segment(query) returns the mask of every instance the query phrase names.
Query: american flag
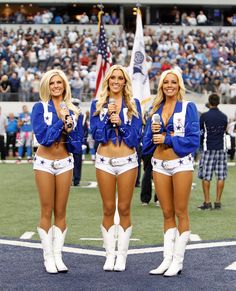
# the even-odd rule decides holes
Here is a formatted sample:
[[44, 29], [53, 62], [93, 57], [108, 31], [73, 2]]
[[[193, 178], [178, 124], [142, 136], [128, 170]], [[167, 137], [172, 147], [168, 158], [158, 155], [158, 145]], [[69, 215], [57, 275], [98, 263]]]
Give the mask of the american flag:
[[103, 79], [107, 71], [110, 67], [112, 64], [111, 58], [111, 54], [109, 48], [107, 44], [106, 36], [104, 26], [102, 22], [102, 18], [100, 15], [99, 28], [99, 36], [98, 49], [98, 53], [96, 67], [97, 74], [96, 83], [96, 90], [95, 94], [97, 99], [100, 91]]

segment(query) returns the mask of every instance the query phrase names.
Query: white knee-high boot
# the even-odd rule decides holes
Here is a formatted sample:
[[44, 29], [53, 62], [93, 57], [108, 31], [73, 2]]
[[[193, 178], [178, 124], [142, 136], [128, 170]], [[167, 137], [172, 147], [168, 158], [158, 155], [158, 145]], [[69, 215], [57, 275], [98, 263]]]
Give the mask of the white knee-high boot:
[[65, 238], [67, 232], [67, 228], [62, 232], [60, 228], [54, 225], [53, 228], [53, 250], [54, 258], [57, 270], [59, 271], [57, 272], [68, 272], [68, 269], [62, 260], [62, 249], [64, 244]]
[[37, 229], [39, 236], [40, 237], [43, 250], [44, 261], [44, 265], [46, 269], [47, 272], [50, 273], [54, 274], [58, 272], [55, 264], [53, 252], [53, 247], [52, 243], [53, 239], [53, 233], [52, 235], [53, 230], [52, 226], [47, 233], [43, 228], [37, 227]]
[[150, 271], [149, 274], [154, 275], [163, 275], [164, 273], [169, 267], [173, 259], [174, 246], [177, 228], [175, 227], [176, 228], [171, 228], [166, 231], [164, 235], [164, 250], [163, 255], [164, 259], [161, 264], [157, 268]]
[[103, 268], [104, 271], [113, 271], [115, 262], [115, 257], [116, 239], [116, 225], [111, 226], [108, 231], [105, 229], [103, 225], [101, 225], [101, 230], [103, 237], [103, 247], [105, 248], [106, 252], [106, 260], [104, 265]]
[[186, 246], [189, 240], [190, 236], [190, 231], [184, 231], [180, 236], [178, 231], [177, 231], [174, 248], [173, 260], [170, 266], [166, 272], [165, 271], [164, 276], [169, 276], [167, 277], [178, 275], [176, 274], [180, 274], [183, 268], [184, 255], [185, 253]]
[[130, 239], [132, 232], [132, 226], [128, 227], [124, 232], [124, 229], [119, 224], [118, 229], [118, 249], [116, 263], [114, 267], [114, 270], [117, 271], [124, 271], [126, 267], [126, 261], [129, 244]]

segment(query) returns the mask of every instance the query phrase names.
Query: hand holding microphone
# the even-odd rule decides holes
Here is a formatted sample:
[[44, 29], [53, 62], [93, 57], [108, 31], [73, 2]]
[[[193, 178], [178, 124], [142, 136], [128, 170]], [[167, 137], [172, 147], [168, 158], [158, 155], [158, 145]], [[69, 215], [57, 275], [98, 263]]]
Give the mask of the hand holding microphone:
[[[112, 98], [109, 98], [108, 108], [109, 112], [107, 113], [110, 113], [111, 119], [112, 119], [114, 114], [116, 114], [116, 106], [115, 99], [111, 97]], [[113, 122], [112, 121], [112, 120], [110, 121], [114, 124], [112, 125], [114, 128], [117, 127], [117, 124]]]
[[155, 144], [159, 144], [163, 143], [165, 138], [163, 134], [158, 134], [161, 128], [161, 123], [160, 119], [161, 119], [159, 114], [157, 113], [155, 114], [153, 114], [152, 119], [152, 126], [151, 126], [153, 134], [153, 143]]
[[157, 113], [155, 114], [153, 114], [152, 119], [152, 131], [153, 133], [157, 133], [159, 132], [161, 127], [161, 123], [160, 119], [161, 119], [159, 114]]
[[60, 105], [61, 110], [60, 113], [62, 116], [64, 122], [68, 129], [72, 128], [73, 124], [73, 122], [69, 114], [69, 111], [65, 102], [61, 102]]

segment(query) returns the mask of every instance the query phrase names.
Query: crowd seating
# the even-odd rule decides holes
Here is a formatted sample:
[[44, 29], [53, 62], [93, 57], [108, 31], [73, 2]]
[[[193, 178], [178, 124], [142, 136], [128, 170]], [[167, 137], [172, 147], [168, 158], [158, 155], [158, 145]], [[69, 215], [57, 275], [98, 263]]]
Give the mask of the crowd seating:
[[[62, 25], [58, 26], [50, 25], [32, 25], [28, 28], [24, 25], [17, 28], [6, 24], [0, 30], [0, 101], [38, 101], [38, 87], [41, 75], [50, 68], [60, 68], [65, 71], [70, 81], [73, 97], [78, 98], [83, 101], [89, 101], [94, 97], [96, 73], [96, 65], [98, 30], [96, 25]], [[156, 93], [159, 77], [162, 71], [171, 67], [181, 68], [187, 89], [199, 95], [206, 95], [213, 91], [223, 95], [224, 103], [235, 103], [236, 95], [236, 58], [235, 54], [236, 40], [236, 30], [232, 27], [182, 27], [160, 26], [147, 26], [144, 30], [144, 37], [151, 91], [152, 95]], [[134, 38], [134, 32], [125, 32], [121, 26], [106, 25], [108, 42], [113, 58], [113, 62], [128, 67], [133, 46]], [[223, 92], [225, 82], [229, 90]], [[3, 88], [9, 88], [5, 92]]]

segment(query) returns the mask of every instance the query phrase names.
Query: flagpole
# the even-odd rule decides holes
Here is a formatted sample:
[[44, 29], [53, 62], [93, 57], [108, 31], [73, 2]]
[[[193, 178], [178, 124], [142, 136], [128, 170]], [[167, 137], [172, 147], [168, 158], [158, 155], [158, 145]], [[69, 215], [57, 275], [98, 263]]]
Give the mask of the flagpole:
[[104, 13], [103, 9], [104, 7], [102, 3], [98, 4], [97, 6], [100, 10], [98, 13], [98, 29], [100, 33], [101, 18]]

